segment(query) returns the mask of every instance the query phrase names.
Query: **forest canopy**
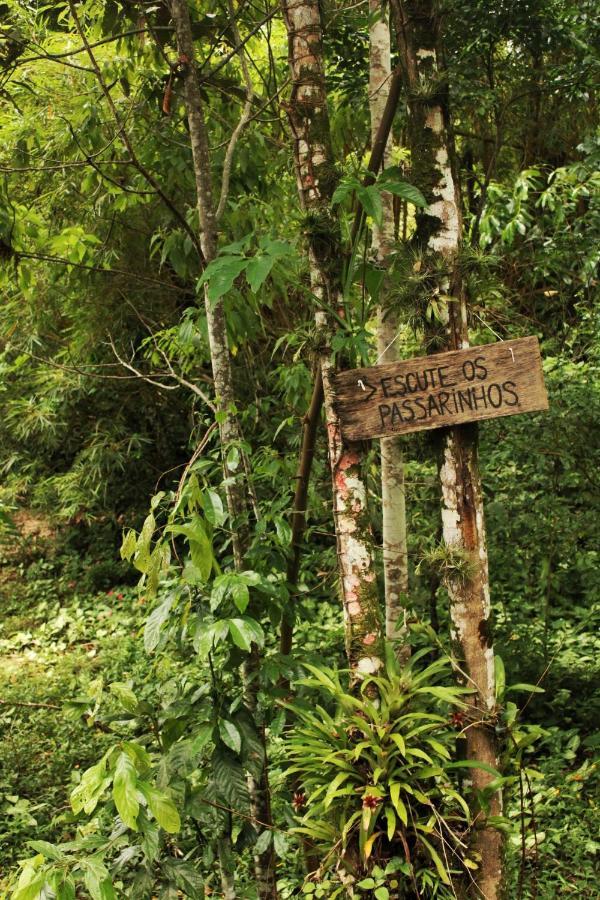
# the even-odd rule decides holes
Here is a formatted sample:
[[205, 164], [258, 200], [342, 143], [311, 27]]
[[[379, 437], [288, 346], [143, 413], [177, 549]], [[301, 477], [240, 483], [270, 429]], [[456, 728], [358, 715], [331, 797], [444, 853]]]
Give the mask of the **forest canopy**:
[[[20, 900], [238, 898], [545, 898], [600, 895], [597, 867], [600, 566], [597, 523], [600, 510], [600, 120], [600, 24], [593, 0], [358, 0], [71, 0], [55, 3], [0, 2], [0, 896]], [[497, 370], [488, 360], [528, 337], [537, 396], [529, 405], [505, 353]], [[343, 379], [352, 373], [360, 418], [376, 390], [379, 430], [356, 434], [345, 419]], [[471, 359], [459, 384], [448, 361]]]

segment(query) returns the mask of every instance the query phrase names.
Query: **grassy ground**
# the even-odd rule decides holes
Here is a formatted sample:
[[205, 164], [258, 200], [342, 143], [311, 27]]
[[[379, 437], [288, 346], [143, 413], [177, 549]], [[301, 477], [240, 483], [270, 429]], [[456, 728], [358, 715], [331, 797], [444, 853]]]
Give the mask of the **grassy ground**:
[[[137, 686], [147, 678], [148, 665], [138, 634], [144, 618], [144, 607], [133, 588], [122, 585], [124, 571], [111, 561], [111, 550], [98, 551], [98, 560], [68, 545], [37, 522], [21, 543], [0, 549], [0, 875], [0, 897], [10, 868], [28, 852], [27, 842], [34, 839], [58, 842], [73, 834], [68, 798], [72, 785], [71, 773], [96, 762], [109, 737], [85, 717], [82, 696], [101, 677], [106, 684], [132, 678]], [[552, 900], [556, 897], [600, 898], [600, 878], [597, 863], [600, 858], [600, 770], [596, 761], [600, 739], [597, 720], [600, 641], [596, 629], [600, 624], [600, 615], [576, 632], [569, 621], [555, 623], [556, 656], [545, 682], [546, 694], [532, 697], [522, 721], [527, 725], [541, 725], [546, 732], [524, 756], [524, 806], [517, 787], [507, 798], [507, 814], [517, 823], [523, 815], [527, 828], [523, 864], [521, 841], [517, 835], [509, 841], [507, 900]], [[522, 680], [534, 680], [536, 665], [532, 660], [533, 639], [524, 628], [506, 634], [501, 651], [506, 660], [522, 659]]]
[[[0, 624], [0, 886], [14, 862], [27, 853], [27, 841], [34, 839], [57, 841], [69, 835], [69, 810], [70, 772], [90, 766], [101, 753], [106, 736], [87, 723], [77, 702], [85, 686], [102, 676], [108, 682], [143, 676], [138, 666], [144, 661], [135, 638], [144, 615], [134, 590], [124, 587], [93, 589], [92, 566], [74, 578], [74, 553], [56, 551], [54, 536], [33, 531], [21, 545], [5, 546], [0, 554], [0, 593], [2, 614]], [[103, 571], [101, 580], [105, 582], [110, 573]]]

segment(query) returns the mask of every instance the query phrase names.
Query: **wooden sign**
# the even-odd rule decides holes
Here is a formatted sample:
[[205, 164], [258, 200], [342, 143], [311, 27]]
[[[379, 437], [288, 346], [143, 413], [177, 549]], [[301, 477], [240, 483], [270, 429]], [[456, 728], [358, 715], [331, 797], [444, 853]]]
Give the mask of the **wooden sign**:
[[538, 340], [534, 336], [371, 367], [340, 372], [335, 377], [336, 405], [344, 437], [355, 440], [413, 432], [486, 419], [548, 409], [548, 401], [544, 383]]

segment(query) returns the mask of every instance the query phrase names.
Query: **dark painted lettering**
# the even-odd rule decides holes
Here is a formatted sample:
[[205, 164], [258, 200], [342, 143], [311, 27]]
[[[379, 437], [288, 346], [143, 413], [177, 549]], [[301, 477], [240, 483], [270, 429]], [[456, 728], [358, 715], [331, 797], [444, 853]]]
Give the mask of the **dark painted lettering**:
[[510, 402], [505, 395], [504, 400], [506, 405], [510, 406], [514, 406], [519, 405], [519, 398], [515, 390], [512, 390], [517, 387], [513, 381], [506, 381], [502, 386], [504, 394], [508, 394], [509, 396], [513, 398]]

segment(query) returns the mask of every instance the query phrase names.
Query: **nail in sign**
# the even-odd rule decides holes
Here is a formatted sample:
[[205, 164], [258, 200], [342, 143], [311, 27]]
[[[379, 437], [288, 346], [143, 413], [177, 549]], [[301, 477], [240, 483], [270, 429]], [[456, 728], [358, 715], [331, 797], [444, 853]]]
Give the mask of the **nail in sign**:
[[356, 440], [413, 432], [486, 419], [548, 409], [548, 401], [543, 376], [538, 339], [533, 336], [507, 341], [371, 367], [339, 372], [335, 377], [336, 405], [343, 433], [347, 439]]

